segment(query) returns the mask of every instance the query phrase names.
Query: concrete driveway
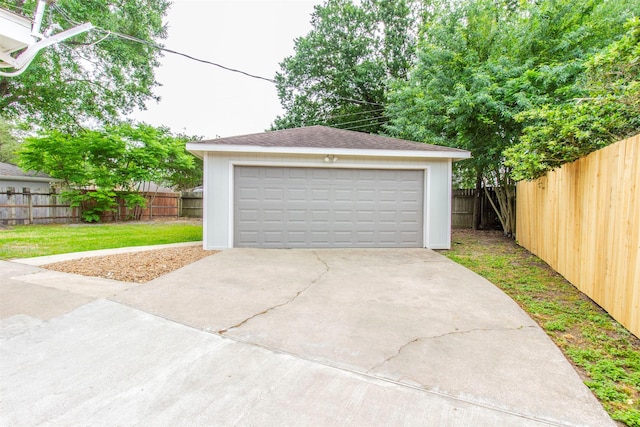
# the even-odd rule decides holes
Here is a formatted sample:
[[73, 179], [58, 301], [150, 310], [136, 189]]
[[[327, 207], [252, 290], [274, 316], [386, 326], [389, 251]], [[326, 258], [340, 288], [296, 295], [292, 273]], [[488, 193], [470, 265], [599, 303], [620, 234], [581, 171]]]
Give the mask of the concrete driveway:
[[0, 424], [7, 425], [442, 425], [519, 426], [558, 425], [611, 426], [615, 425], [545, 333], [508, 297], [484, 279], [432, 251], [423, 249], [287, 250], [229, 249], [142, 285], [70, 275], [4, 261], [0, 266]]

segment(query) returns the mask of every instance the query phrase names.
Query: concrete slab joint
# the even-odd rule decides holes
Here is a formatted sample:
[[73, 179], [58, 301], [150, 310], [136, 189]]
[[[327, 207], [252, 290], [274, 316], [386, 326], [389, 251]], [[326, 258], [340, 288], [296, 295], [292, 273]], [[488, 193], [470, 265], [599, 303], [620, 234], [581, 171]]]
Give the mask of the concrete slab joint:
[[302, 294], [323, 278], [330, 270], [328, 263], [320, 257], [316, 251], [312, 251], [317, 260], [324, 265], [325, 269], [305, 287], [297, 292], [293, 297], [285, 301], [285, 302], [274, 305], [258, 313], [253, 315], [238, 323], [230, 327], [223, 329], [217, 331], [218, 334], [223, 335], [230, 330], [239, 328], [248, 322], [258, 317], [268, 313], [276, 309], [289, 304], [293, 302]]

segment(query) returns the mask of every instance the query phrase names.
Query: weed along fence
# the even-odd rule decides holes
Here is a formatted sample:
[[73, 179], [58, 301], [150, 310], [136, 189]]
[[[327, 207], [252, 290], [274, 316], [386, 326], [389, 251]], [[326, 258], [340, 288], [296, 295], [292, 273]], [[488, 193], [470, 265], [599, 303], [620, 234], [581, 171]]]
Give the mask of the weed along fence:
[[[4, 191], [0, 193], [0, 224], [8, 225], [62, 223], [72, 223], [80, 221], [80, 212], [78, 208], [72, 208], [59, 194], [51, 193], [36, 193], [23, 190], [22, 192]], [[180, 193], [143, 193], [147, 201], [147, 207], [136, 212], [126, 208], [121, 200], [115, 212], [106, 213], [101, 217], [101, 221], [111, 221], [133, 219], [147, 220], [162, 218], [174, 218], [179, 217]]]
[[573, 284], [607, 311], [635, 335], [640, 337], [640, 134], [597, 151], [575, 162], [563, 166], [534, 181], [517, 183], [517, 224], [516, 235], [518, 243], [544, 260]]

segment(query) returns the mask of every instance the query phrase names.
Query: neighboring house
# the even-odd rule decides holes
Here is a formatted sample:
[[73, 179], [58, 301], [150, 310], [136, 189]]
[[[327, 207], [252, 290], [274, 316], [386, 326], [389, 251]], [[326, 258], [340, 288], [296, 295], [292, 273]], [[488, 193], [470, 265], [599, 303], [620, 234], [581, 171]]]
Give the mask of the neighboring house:
[[186, 149], [204, 159], [204, 249], [241, 247], [281, 248], [366, 247], [425, 247], [435, 249], [450, 248], [451, 210], [451, 180], [452, 162], [471, 157], [468, 151], [321, 126], [313, 126], [188, 143]]
[[61, 182], [61, 180], [53, 178], [43, 173], [35, 172], [26, 172], [19, 167], [8, 163], [4, 163], [0, 162], [0, 192], [6, 192], [10, 190], [15, 193], [23, 193], [25, 189], [32, 193], [49, 193], [52, 184]]
[[138, 191], [146, 193], [176, 193], [175, 190], [153, 182], [144, 182], [139, 185]]

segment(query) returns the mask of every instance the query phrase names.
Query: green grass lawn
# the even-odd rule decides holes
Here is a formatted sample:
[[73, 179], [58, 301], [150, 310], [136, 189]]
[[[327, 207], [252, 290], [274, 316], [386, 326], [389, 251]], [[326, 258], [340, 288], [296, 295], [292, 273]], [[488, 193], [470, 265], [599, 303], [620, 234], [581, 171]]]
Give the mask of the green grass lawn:
[[6, 229], [0, 229], [0, 259], [22, 258], [101, 249], [174, 243], [202, 240], [202, 224], [194, 221], [163, 221], [142, 223], [138, 222], [130, 222], [99, 224], [67, 224], [12, 226]]
[[444, 255], [484, 277], [496, 285], [516, 301], [540, 325], [574, 365], [585, 383], [600, 400], [613, 419], [630, 426], [640, 427], [640, 341], [611, 317], [601, 308], [541, 260], [498, 232], [488, 231], [454, 230], [451, 250], [440, 252]]

